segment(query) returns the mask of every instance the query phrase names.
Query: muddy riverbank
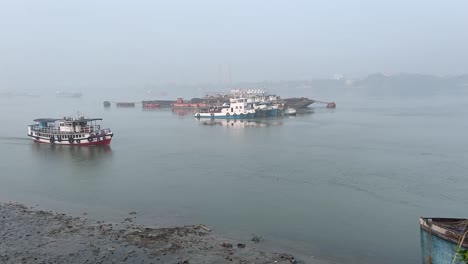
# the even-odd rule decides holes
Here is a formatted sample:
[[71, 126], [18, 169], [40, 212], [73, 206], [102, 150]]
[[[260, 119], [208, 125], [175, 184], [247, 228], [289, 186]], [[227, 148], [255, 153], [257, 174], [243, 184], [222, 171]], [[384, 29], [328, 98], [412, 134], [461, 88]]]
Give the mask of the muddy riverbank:
[[179, 263], [183, 264], [194, 263], [300, 263], [292, 255], [264, 252], [256, 248], [253, 241], [234, 241], [218, 237], [214, 234], [204, 225], [197, 225], [168, 228], [154, 228], [135, 224], [131, 221], [136, 216], [136, 212], [130, 212], [128, 218], [122, 220], [122, 223], [110, 223], [29, 208], [21, 204], [13, 203], [2, 203], [0, 207], [0, 263]]

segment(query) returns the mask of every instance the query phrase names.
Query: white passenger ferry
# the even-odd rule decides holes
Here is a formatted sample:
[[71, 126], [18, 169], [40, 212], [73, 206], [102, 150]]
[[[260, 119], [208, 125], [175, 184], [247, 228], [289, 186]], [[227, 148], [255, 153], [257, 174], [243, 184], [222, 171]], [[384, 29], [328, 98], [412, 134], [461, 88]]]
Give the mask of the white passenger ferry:
[[113, 136], [113, 132], [107, 128], [103, 129], [100, 125], [101, 118], [91, 118], [79, 117], [77, 118], [65, 117], [62, 119], [44, 118], [34, 119], [35, 124], [28, 126], [28, 136], [36, 142], [61, 145], [75, 145], [80, 146], [103, 145], [109, 145]]

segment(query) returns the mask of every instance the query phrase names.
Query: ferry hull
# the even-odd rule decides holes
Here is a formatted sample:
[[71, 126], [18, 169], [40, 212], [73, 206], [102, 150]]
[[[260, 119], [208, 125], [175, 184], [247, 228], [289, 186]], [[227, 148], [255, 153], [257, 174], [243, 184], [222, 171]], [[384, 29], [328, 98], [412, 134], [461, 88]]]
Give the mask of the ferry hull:
[[56, 141], [52, 143], [48, 140], [44, 139], [39, 139], [39, 140], [33, 137], [32, 138], [35, 143], [49, 144], [54, 145], [59, 145], [78, 146], [93, 146], [106, 145], [110, 145], [112, 138], [107, 138], [103, 140], [97, 141], [88, 142], [87, 140], [80, 141], [80, 143], [71, 143], [67, 141], [64, 141], [60, 142]]

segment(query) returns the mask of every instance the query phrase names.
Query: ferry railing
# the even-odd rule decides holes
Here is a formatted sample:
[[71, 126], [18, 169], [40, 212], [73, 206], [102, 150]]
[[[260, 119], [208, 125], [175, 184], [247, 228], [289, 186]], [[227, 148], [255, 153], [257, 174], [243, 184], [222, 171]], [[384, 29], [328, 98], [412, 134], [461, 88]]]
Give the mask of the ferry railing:
[[59, 132], [59, 129], [56, 127], [47, 127], [31, 126], [31, 131], [39, 133], [42, 133], [55, 134]]
[[37, 125], [34, 125], [30, 126], [32, 132], [48, 134], [72, 134], [79, 133], [100, 134], [107, 134], [112, 132], [109, 128], [103, 129], [101, 129], [100, 125], [91, 125], [80, 127], [80, 129], [75, 131], [60, 131], [60, 128], [57, 126], [45, 127], [41, 127]]

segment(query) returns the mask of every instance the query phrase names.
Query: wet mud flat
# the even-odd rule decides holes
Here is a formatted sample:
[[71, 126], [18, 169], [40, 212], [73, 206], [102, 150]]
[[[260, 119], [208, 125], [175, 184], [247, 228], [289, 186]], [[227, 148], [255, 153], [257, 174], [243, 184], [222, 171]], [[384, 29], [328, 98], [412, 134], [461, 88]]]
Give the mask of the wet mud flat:
[[29, 208], [21, 204], [13, 203], [0, 203], [0, 263], [170, 263], [178, 263], [182, 264], [197, 263], [301, 263], [291, 255], [265, 252], [256, 249], [253, 242], [234, 241], [218, 237], [210, 232], [208, 228], [202, 225], [198, 225], [168, 228], [155, 228], [134, 224], [131, 219], [137, 216], [135, 212], [130, 213], [128, 218], [123, 219], [122, 223], [109, 223]]

